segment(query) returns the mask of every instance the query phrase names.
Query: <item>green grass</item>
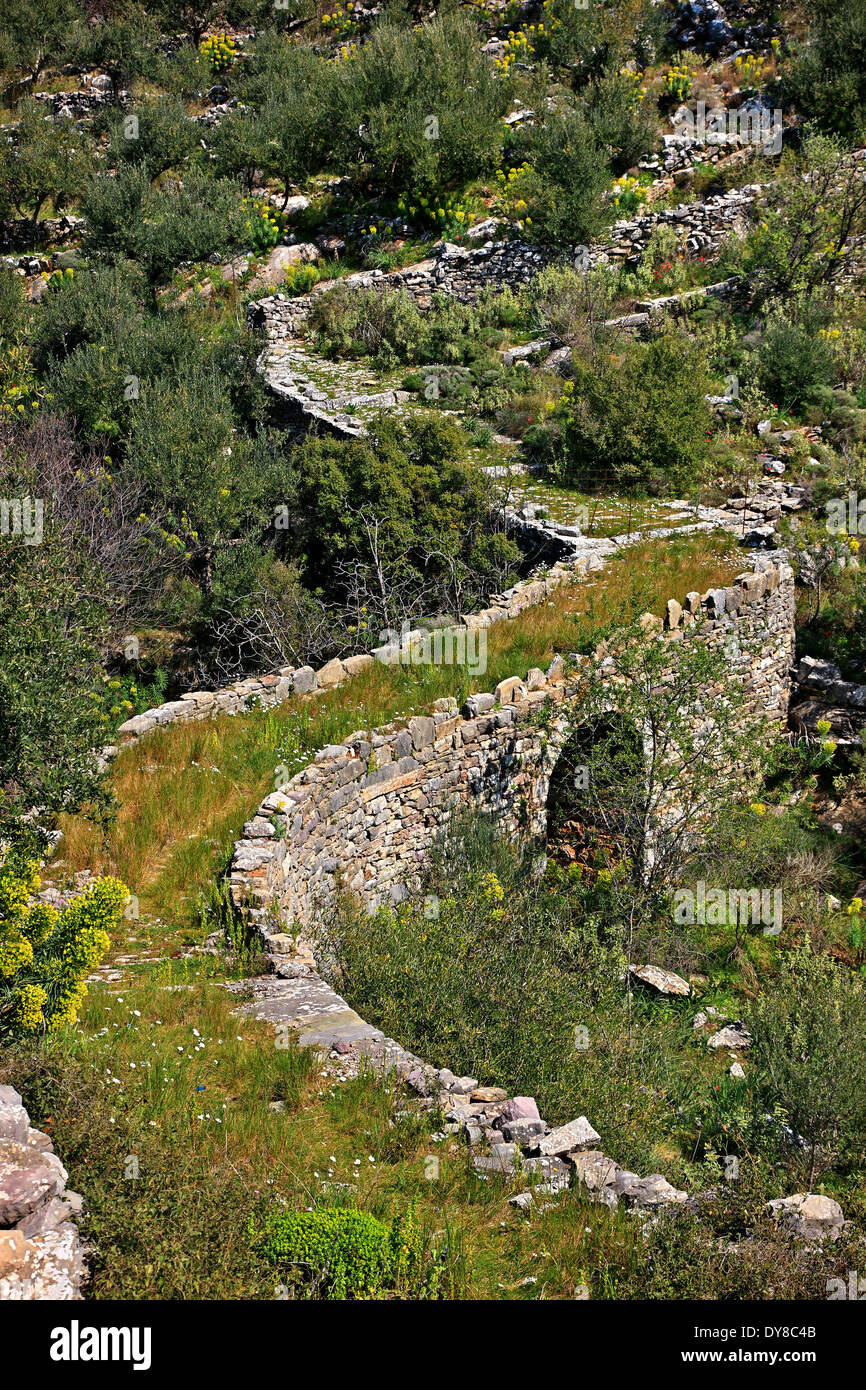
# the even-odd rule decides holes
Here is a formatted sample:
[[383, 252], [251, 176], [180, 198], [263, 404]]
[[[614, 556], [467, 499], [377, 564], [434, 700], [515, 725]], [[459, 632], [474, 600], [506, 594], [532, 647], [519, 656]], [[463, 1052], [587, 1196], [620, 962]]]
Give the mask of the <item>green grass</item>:
[[201, 936], [196, 926], [199, 897], [216, 878], [244, 824], [273, 785], [275, 766], [293, 753], [299, 769], [314, 751], [359, 729], [369, 730], [428, 708], [437, 697], [452, 695], [461, 701], [472, 691], [493, 689], [500, 679], [548, 664], [555, 653], [573, 651], [588, 631], [623, 614], [632, 605], [662, 613], [667, 598], [727, 583], [744, 563], [727, 538], [700, 536], [658, 546], [639, 545], [614, 558], [606, 572], [559, 591], [548, 601], [488, 630], [487, 671], [473, 678], [466, 669], [446, 666], [388, 666], [378, 663], [337, 689], [311, 698], [294, 698], [271, 711], [166, 727], [119, 754], [110, 775], [119, 806], [115, 824], [105, 833], [84, 816], [61, 818], [65, 838], [49, 871], [55, 882], [79, 869], [117, 874], [138, 898], [143, 918], [159, 919], [154, 937], [178, 946]]

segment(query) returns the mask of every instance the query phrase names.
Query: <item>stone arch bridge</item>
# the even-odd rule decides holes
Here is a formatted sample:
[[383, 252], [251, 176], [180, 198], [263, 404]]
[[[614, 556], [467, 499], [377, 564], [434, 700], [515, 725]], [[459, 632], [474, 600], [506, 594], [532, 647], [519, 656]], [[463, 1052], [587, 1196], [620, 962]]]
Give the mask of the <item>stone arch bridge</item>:
[[[495, 816], [504, 833], [540, 835], [546, 831], [548, 789], [570, 722], [556, 717], [556, 708], [578, 699], [580, 675], [567, 676], [558, 657], [546, 674], [537, 669], [501, 682], [494, 693], [472, 695], [459, 712], [453, 699], [438, 700], [428, 714], [352, 736], [343, 744], [327, 747], [283, 788], [267, 796], [237, 843], [230, 871], [231, 898], [261, 930], [268, 948], [280, 954], [289, 947], [272, 913], [296, 928], [311, 927], [317, 909], [326, 907], [339, 885], [357, 894], [372, 911], [381, 901], [399, 900], [419, 879], [430, 846], [457, 808], [476, 808]], [[794, 575], [783, 555], [758, 558], [755, 572], [740, 575], [730, 587], [668, 601], [666, 619], [647, 623], [647, 640], [701, 642], [724, 647], [728, 667], [745, 688], [748, 710], [782, 727], [787, 715], [794, 647]], [[554, 707], [545, 728], [538, 718], [541, 706]], [[717, 691], [706, 691], [709, 706]]]

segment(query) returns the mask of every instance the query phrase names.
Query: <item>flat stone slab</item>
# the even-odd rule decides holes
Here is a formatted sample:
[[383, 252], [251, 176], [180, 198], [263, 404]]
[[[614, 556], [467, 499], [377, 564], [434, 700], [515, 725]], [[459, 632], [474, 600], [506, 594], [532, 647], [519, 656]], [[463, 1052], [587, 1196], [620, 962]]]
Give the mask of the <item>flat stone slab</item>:
[[600, 1141], [600, 1137], [584, 1116], [552, 1131], [541, 1139], [534, 1147], [534, 1152], [540, 1156], [558, 1156], [586, 1149], [593, 1149]]
[[688, 982], [674, 972], [653, 965], [629, 966], [629, 973], [642, 983], [656, 990], [659, 994], [664, 995], [688, 996], [691, 992], [691, 987]]
[[340, 996], [315, 974], [299, 979], [275, 979], [271, 977], [245, 982], [254, 991], [254, 999], [241, 1005], [237, 1012], [242, 1016], [275, 1024], [286, 1023], [298, 1033], [298, 1041], [301, 1046], [330, 1046], [337, 1040], [355, 1042], [367, 1039], [382, 1039], [382, 1033], [357, 1015]]

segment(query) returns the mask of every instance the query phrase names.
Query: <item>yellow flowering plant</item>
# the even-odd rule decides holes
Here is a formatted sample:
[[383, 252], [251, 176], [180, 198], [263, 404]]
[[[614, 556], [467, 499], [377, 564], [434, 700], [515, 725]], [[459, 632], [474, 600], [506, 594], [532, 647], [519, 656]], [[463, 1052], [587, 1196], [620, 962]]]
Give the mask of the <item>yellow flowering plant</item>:
[[245, 227], [254, 251], [258, 254], [265, 254], [274, 249], [287, 227], [288, 220], [285, 214], [277, 211], [267, 200], [246, 198], [242, 202], [242, 208], [246, 216]]
[[6, 863], [0, 870], [0, 1044], [31, 1034], [50, 1032], [76, 1021], [87, 990], [84, 980], [102, 961], [110, 944], [110, 931], [116, 928], [130, 894], [124, 884], [111, 876], [97, 880], [59, 909], [33, 900], [41, 885], [36, 860]]
[[232, 67], [238, 55], [238, 46], [235, 40], [224, 33], [219, 33], [203, 40], [200, 45], [200, 52], [210, 63], [214, 73], [222, 72]]

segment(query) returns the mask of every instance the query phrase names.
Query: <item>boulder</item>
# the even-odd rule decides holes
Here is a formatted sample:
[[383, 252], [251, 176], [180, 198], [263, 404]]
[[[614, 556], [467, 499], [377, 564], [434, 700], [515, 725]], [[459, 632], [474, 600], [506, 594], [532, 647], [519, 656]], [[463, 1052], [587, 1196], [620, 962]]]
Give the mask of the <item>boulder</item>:
[[553, 1130], [542, 1138], [535, 1148], [535, 1152], [541, 1156], [558, 1156], [594, 1147], [599, 1141], [600, 1137], [585, 1117], [581, 1116], [565, 1125]]
[[534, 1147], [547, 1128], [546, 1122], [541, 1119], [522, 1119], [496, 1122], [505, 1139], [509, 1142], [528, 1147]]
[[716, 1050], [721, 1048], [733, 1050], [748, 1048], [752, 1042], [752, 1036], [742, 1021], [735, 1021], [725, 1025], [707, 1040], [709, 1048]]
[[667, 996], [675, 995], [680, 996], [688, 996], [691, 992], [691, 986], [681, 977], [674, 972], [651, 965], [630, 966], [629, 971], [633, 976], [644, 984], [654, 989], [660, 994]]
[[600, 1149], [568, 1153], [567, 1158], [575, 1172], [577, 1183], [595, 1193], [606, 1187], [614, 1187], [619, 1165], [613, 1160], [608, 1158]]
[[654, 1174], [642, 1179], [638, 1175], [621, 1170], [615, 1174], [614, 1189], [629, 1208], [653, 1209], [688, 1201], [688, 1193], [676, 1189], [660, 1174]]
[[536, 1120], [540, 1118], [536, 1101], [530, 1097], [517, 1096], [508, 1102], [501, 1115], [502, 1121], [523, 1120]]
[[499, 682], [495, 688], [494, 695], [496, 702], [503, 705], [517, 703], [525, 699], [527, 694], [527, 687], [518, 677], [514, 676]]
[[63, 1191], [67, 1175], [60, 1162], [53, 1154], [45, 1153], [12, 1140], [1, 1140], [0, 1145], [0, 1226], [12, 1226], [23, 1220], [54, 1196]]
[[769, 1209], [780, 1223], [793, 1234], [805, 1240], [814, 1241], [826, 1239], [836, 1240], [841, 1233], [844, 1222], [844, 1217], [841, 1207], [835, 1200], [819, 1194], [809, 1193], [798, 1193], [785, 1198], [772, 1200], [768, 1205]]
[[324, 689], [335, 687], [341, 684], [346, 678], [347, 674], [345, 666], [341, 660], [335, 658], [324, 665], [316, 674], [317, 683], [319, 688]]

